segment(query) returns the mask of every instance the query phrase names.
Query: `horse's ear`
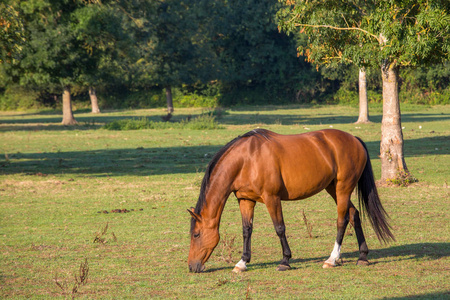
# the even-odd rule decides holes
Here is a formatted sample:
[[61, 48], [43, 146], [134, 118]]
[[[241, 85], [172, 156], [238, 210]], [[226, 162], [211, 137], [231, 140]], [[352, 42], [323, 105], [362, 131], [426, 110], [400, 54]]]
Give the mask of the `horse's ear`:
[[192, 209], [187, 209], [187, 210], [191, 215], [197, 222], [201, 222], [201, 217], [200, 215], [195, 213], [194, 210], [194, 208], [190, 208]]

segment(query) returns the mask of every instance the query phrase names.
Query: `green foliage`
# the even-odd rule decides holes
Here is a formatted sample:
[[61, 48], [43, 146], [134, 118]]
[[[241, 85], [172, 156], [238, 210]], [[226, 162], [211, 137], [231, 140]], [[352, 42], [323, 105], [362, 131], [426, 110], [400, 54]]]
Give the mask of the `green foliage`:
[[441, 62], [450, 59], [450, 5], [448, 1], [434, 1], [432, 5], [427, 1], [396, 0], [392, 1], [355, 1], [345, 2], [333, 0], [321, 1], [303, 1], [287, 0], [284, 7], [278, 13], [280, 29], [290, 32], [302, 31], [308, 35], [308, 44], [299, 48], [300, 52], [305, 54], [309, 61], [319, 64], [334, 65], [342, 62], [355, 64], [359, 67], [364, 66], [380, 66], [387, 63], [399, 66], [414, 66]]
[[98, 97], [99, 97], [100, 105], [105, 108], [116, 108], [114, 109], [123, 108], [149, 108], [164, 107], [165, 103], [165, 98], [164, 94], [161, 90], [157, 89], [141, 90], [127, 90], [126, 86], [118, 86], [118, 87], [105, 90], [100, 90]]
[[418, 179], [408, 172], [403, 171], [399, 171], [395, 179], [388, 179], [387, 184], [403, 187], [406, 187], [413, 183], [418, 182]]
[[[107, 90], [100, 90], [99, 97], [101, 106], [105, 108], [155, 108], [164, 107], [166, 104], [166, 100], [164, 91], [158, 88], [133, 90], [127, 90], [126, 86], [122, 86], [118, 88]], [[216, 107], [218, 95], [210, 94], [212, 95], [205, 94], [205, 92], [201, 90], [198, 91], [194, 89], [192, 90], [184, 88], [172, 88], [173, 102], [176, 107]]]
[[[357, 91], [345, 89], [346, 88], [340, 88], [333, 96], [334, 101], [333, 102], [333, 103], [346, 105], [356, 106], [355, 107], [359, 105], [359, 95]], [[382, 94], [378, 92], [371, 90], [367, 90], [367, 95], [369, 103], [382, 103]], [[412, 102], [408, 102], [406, 103], [410, 103]]]
[[105, 86], [114, 84], [118, 82], [121, 83], [130, 71], [127, 65], [136, 57], [136, 48], [134, 44], [131, 20], [125, 11], [113, 1], [107, 1], [103, 4], [93, 2], [78, 6], [70, 15], [70, 27], [76, 42], [81, 43], [81, 49], [78, 50], [88, 55], [89, 59], [88, 64], [84, 65], [81, 73], [78, 78], [77, 83], [86, 86], [95, 86], [97, 89]]
[[140, 21], [134, 30], [135, 37], [134, 41], [138, 54], [131, 67], [135, 73], [135, 81], [138, 86], [159, 86], [163, 88], [167, 86], [179, 87], [183, 84], [191, 84], [198, 81], [205, 82], [214, 79], [214, 54], [207, 45], [207, 37], [204, 32], [208, 30], [208, 23], [204, 23], [205, 9], [199, 1], [189, 4], [174, 0], [167, 0], [162, 2], [146, 1], [141, 5], [131, 7], [129, 12], [132, 18]]
[[0, 3], [0, 65], [4, 63], [10, 63], [20, 58], [22, 48], [25, 43], [23, 22], [20, 16], [18, 11], [12, 6], [5, 3]]
[[217, 33], [212, 42], [217, 54], [220, 64], [220, 72], [218, 78], [222, 84], [221, 93], [223, 97], [219, 102], [223, 105], [236, 104], [242, 97], [246, 104], [253, 103], [275, 103], [279, 101], [296, 99], [296, 93], [304, 88], [308, 89], [317, 75], [310, 65], [298, 58], [295, 49], [295, 40], [278, 31], [275, 19], [276, 12], [279, 7], [278, 1], [268, 0], [260, 1], [250, 0], [240, 1], [235, 0], [218, 2], [214, 15], [216, 20]]
[[173, 99], [174, 105], [177, 107], [216, 107], [218, 103], [217, 98], [218, 97], [212, 96], [206, 96], [200, 95], [196, 93], [186, 95], [182, 95]]
[[[45, 105], [56, 107], [54, 97], [36, 97], [45, 94], [60, 94], [62, 85], [72, 85], [72, 91], [76, 91], [75, 104], [82, 96], [83, 106], [88, 100], [86, 92], [89, 86], [95, 86], [101, 106], [105, 108], [149, 108], [166, 106], [163, 88], [172, 86], [174, 107], [208, 107], [238, 105], [296, 103], [355, 103], [354, 93], [357, 89], [357, 65], [377, 64], [374, 69], [367, 68], [368, 87], [376, 95], [382, 91], [379, 74], [381, 58], [391, 58], [398, 54], [398, 63], [414, 65], [442, 60], [448, 53], [448, 5], [441, 1], [427, 7], [425, 2], [395, 1], [386, 9], [387, 2], [343, 3], [334, 0], [301, 2], [294, 9], [305, 8], [297, 17], [305, 18], [314, 26], [329, 22], [346, 29], [338, 32], [322, 27], [304, 27], [302, 35], [291, 16], [291, 7], [279, 3], [275, 0], [213, 1], [200, 0], [187, 3], [173, 0], [159, 1], [115, 1], [59, 1], [43, 0], [25, 1], [10, 0], [0, 4], [0, 42], [0, 79], [1, 109], [24, 109]], [[436, 104], [448, 103], [449, 65], [445, 64], [426, 69], [418, 68], [401, 72], [401, 101]], [[16, 84], [38, 92], [23, 96], [21, 91], [15, 96]], [[377, 40], [381, 30], [388, 40], [388, 44], [380, 51]], [[277, 28], [277, 24], [295, 34], [286, 35]], [[297, 56], [297, 46], [310, 63]], [[317, 67], [318, 63], [330, 65], [335, 68]]]
[[412, 103], [425, 104], [450, 104], [450, 63], [433, 65], [428, 67], [422, 67], [402, 70], [401, 75], [402, 82], [400, 89], [401, 101]]
[[[400, 72], [400, 84], [399, 99], [401, 103], [424, 104], [430, 105], [449, 104], [449, 94], [448, 87], [450, 83], [450, 63], [444, 64], [435, 64], [425, 67], [411, 68], [402, 68]], [[321, 75], [329, 79], [337, 81], [339, 85], [338, 91], [334, 94], [329, 88], [328, 93], [333, 100], [328, 102], [354, 105], [358, 105], [358, 68], [354, 65], [338, 65], [332, 68], [320, 67]], [[366, 73], [368, 99], [370, 103], [382, 103], [382, 84], [378, 68], [367, 68]]]
[[128, 130], [151, 129], [181, 129], [202, 130], [206, 130], [219, 129], [221, 128], [217, 122], [212, 114], [204, 114], [192, 119], [183, 120], [180, 122], [157, 122], [147, 119], [149, 118], [127, 119], [119, 120], [111, 122], [102, 127], [108, 130]]
[[403, 89], [400, 93], [401, 101], [403, 103], [422, 104], [439, 105], [443, 105], [450, 104], [450, 88], [446, 88], [448, 89], [438, 91], [426, 92], [422, 92], [416, 89], [412, 90]]
[[43, 107], [43, 105], [37, 101], [38, 96], [39, 98], [39, 93], [29, 90], [23, 88], [18, 86], [9, 86], [4, 92], [3, 94], [0, 94], [0, 111], [8, 111], [21, 110], [34, 109]]
[[350, 90], [342, 88], [337, 91], [334, 97], [335, 98], [337, 103], [349, 105], [353, 105], [355, 106], [359, 104], [359, 95], [357, 91]]

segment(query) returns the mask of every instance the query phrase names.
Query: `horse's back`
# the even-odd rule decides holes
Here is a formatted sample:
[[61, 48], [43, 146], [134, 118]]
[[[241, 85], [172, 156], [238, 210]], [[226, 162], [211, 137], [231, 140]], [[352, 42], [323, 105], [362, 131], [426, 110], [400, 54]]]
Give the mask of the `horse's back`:
[[352, 184], [359, 179], [366, 160], [365, 151], [362, 145], [354, 136], [338, 130], [329, 129], [294, 135], [282, 135], [271, 132], [265, 132], [265, 138], [255, 136], [243, 143], [238, 151], [240, 155], [244, 155], [242, 168], [236, 181], [242, 196], [251, 198], [264, 193], [272, 193], [277, 194], [284, 200], [293, 200], [305, 198], [319, 192], [335, 181], [347, 181]]

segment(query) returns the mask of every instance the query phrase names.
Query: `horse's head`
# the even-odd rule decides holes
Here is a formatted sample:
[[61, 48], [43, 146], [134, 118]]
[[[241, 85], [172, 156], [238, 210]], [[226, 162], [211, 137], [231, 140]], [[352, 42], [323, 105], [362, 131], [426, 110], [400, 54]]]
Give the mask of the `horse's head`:
[[204, 221], [200, 215], [195, 213], [193, 209], [188, 211], [191, 215], [193, 219], [191, 229], [191, 241], [189, 254], [188, 259], [189, 270], [196, 273], [201, 272], [205, 269], [204, 265], [209, 258], [218, 243], [220, 238], [219, 231], [217, 226], [213, 226], [208, 222]]

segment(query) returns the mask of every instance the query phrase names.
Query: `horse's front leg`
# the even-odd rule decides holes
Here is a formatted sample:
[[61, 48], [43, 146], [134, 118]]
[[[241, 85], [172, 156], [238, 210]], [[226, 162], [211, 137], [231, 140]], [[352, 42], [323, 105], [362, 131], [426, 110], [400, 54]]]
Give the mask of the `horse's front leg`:
[[267, 199], [264, 199], [269, 213], [271, 217], [277, 234], [280, 240], [283, 254], [283, 258], [277, 268], [277, 271], [285, 271], [291, 269], [290, 264], [289, 266], [289, 261], [291, 257], [291, 251], [289, 246], [287, 240], [285, 232], [286, 230], [284, 221], [282, 211], [281, 201], [279, 197], [271, 197]]
[[239, 202], [240, 211], [241, 211], [243, 230], [243, 253], [240, 261], [236, 265], [233, 270], [233, 272], [237, 273], [245, 271], [247, 270], [246, 264], [250, 262], [251, 258], [251, 238], [253, 226], [254, 209], [256, 202], [249, 200], [240, 199]]

